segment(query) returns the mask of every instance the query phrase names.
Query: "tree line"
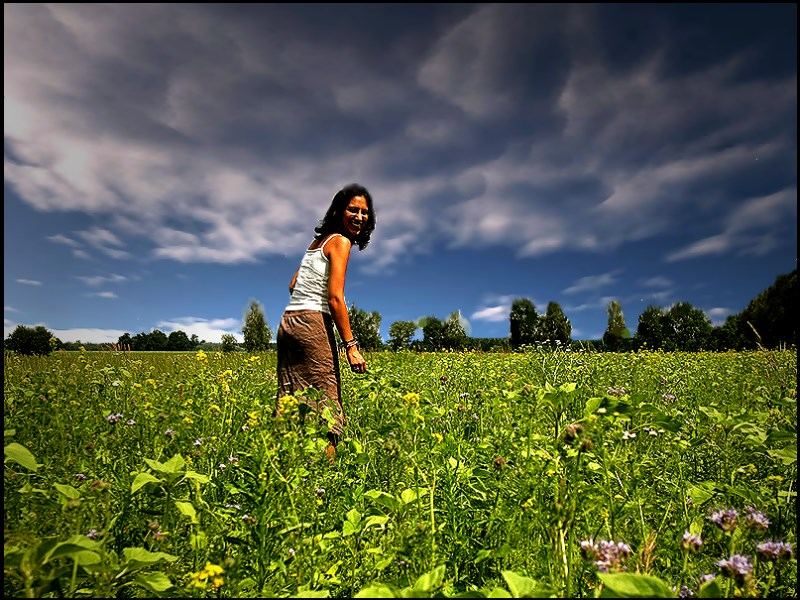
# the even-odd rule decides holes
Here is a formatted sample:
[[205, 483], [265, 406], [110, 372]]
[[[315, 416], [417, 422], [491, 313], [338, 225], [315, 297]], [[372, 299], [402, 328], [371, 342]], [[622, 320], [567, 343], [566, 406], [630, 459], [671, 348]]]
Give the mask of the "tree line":
[[[443, 320], [432, 314], [416, 321], [394, 321], [389, 328], [389, 340], [385, 343], [380, 336], [381, 316], [378, 311], [367, 311], [351, 305], [348, 310], [352, 330], [363, 350], [422, 351], [514, 351], [537, 346], [563, 347], [574, 346], [602, 351], [622, 351], [646, 349], [662, 349], [666, 351], [735, 350], [796, 346], [797, 336], [797, 269], [790, 273], [778, 276], [771, 286], [759, 294], [739, 313], [729, 316], [722, 326], [713, 326], [705, 312], [687, 302], [679, 302], [668, 308], [650, 305], [640, 314], [634, 335], [627, 327], [620, 302], [612, 299], [607, 306], [607, 328], [600, 340], [573, 341], [571, 324], [558, 302], [549, 302], [544, 314], [539, 314], [532, 300], [520, 297], [513, 301], [509, 316], [509, 336], [505, 338], [475, 338], [468, 335], [461, 312], [455, 311]], [[196, 349], [252, 352], [273, 349], [272, 334], [260, 304], [252, 299], [241, 326], [244, 342], [240, 344], [232, 334], [223, 334], [220, 343], [210, 343], [179, 330], [166, 334], [157, 329], [132, 335], [124, 333], [115, 344], [83, 344], [79, 342], [62, 342], [43, 326], [31, 327], [19, 325], [3, 343], [5, 349], [24, 354], [48, 354], [55, 350], [191, 351]], [[423, 339], [414, 339], [419, 330]]]

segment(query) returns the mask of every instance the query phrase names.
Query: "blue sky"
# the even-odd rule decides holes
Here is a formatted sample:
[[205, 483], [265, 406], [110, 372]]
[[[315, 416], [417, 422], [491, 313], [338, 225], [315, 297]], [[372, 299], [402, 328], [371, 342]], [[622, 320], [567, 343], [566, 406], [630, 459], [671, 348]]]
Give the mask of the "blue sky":
[[514, 297], [529, 297], [542, 313], [550, 300], [562, 304], [577, 339], [598, 338], [606, 328], [608, 301], [618, 298], [631, 331], [644, 307], [690, 301], [718, 324], [797, 264], [797, 8], [793, 4], [619, 5], [434, 4], [382, 5], [71, 5], [4, 4], [4, 334], [19, 324], [43, 324], [63, 340], [114, 341], [124, 332], [179, 329], [216, 343], [224, 332], [241, 337], [242, 318], [251, 298], [261, 302], [274, 332], [288, 298], [287, 285], [335, 191], [353, 181], [366, 185], [374, 197], [378, 225], [368, 248], [351, 254], [346, 290], [347, 301], [381, 313], [384, 339], [392, 322], [461, 311], [474, 337], [507, 337], [509, 307]]

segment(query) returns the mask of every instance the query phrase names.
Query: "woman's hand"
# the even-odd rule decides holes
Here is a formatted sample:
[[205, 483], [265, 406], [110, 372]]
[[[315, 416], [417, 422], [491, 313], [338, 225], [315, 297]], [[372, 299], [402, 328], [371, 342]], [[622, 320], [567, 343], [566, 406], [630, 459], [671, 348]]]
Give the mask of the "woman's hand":
[[357, 346], [355, 345], [347, 349], [346, 353], [348, 362], [350, 365], [352, 371], [356, 373], [366, 373], [366, 363]]

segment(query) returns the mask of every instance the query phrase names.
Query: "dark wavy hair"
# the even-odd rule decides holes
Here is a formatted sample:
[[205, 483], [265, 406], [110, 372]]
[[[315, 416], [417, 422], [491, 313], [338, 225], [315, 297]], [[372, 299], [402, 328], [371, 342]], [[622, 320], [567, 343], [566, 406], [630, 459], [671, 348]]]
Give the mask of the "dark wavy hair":
[[[375, 213], [372, 198], [367, 189], [358, 183], [352, 183], [339, 190], [334, 196], [330, 206], [320, 224], [315, 230], [315, 239], [319, 240], [325, 236], [334, 233], [339, 233], [347, 237], [362, 250], [368, 245], [371, 235], [375, 228]], [[354, 240], [344, 229], [342, 216], [351, 199], [358, 196], [362, 196], [366, 199], [368, 210], [368, 220]]]

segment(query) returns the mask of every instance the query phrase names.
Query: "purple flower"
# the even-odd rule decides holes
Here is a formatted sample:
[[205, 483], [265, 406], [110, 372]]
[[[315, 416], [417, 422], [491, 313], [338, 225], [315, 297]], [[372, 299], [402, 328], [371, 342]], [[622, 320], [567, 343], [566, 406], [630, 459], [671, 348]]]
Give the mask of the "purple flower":
[[686, 531], [683, 536], [681, 544], [683, 549], [695, 552], [699, 551], [699, 550], [702, 545], [702, 540], [699, 535], [692, 534], [688, 531]]
[[682, 598], [686, 598], [693, 597], [695, 594], [693, 590], [684, 585], [682, 585], [679, 593], [679, 597]]
[[725, 532], [732, 532], [736, 527], [738, 512], [734, 509], [729, 509], [725, 510], [720, 510], [713, 513], [708, 519], [721, 528]]
[[700, 585], [702, 585], [708, 582], [709, 582], [715, 578], [715, 574], [705, 574], [700, 577], [699, 581]]
[[111, 413], [113, 414], [109, 414], [106, 418], [109, 423], [114, 424], [121, 420], [123, 418], [123, 414], [121, 413]]
[[623, 559], [629, 557], [632, 552], [630, 546], [623, 542], [614, 542], [602, 540], [596, 543], [591, 540], [585, 540], [580, 542], [581, 554], [586, 559], [594, 559], [598, 571], [605, 573], [611, 570], [624, 569], [624, 567], [621, 563]]
[[99, 535], [99, 533], [96, 529], [92, 528], [85, 534], [89, 539], [94, 540], [98, 539]]
[[84, 473], [76, 473], [74, 476], [74, 478], [78, 481], [84, 481], [88, 478], [87, 477]]
[[742, 585], [747, 577], [752, 573], [753, 567], [748, 558], [742, 555], [733, 554], [729, 559], [718, 561], [716, 564], [725, 575], [733, 578], [738, 585]]
[[666, 402], [670, 403], [675, 401], [676, 400], [676, 396], [670, 393], [666, 393], [662, 395], [662, 399]]
[[174, 437], [175, 436], [175, 432], [172, 428], [168, 428], [164, 433], [164, 435], [170, 438]]
[[769, 541], [759, 544], [756, 549], [758, 554], [762, 559], [770, 561], [776, 561], [782, 559], [790, 559], [793, 555], [792, 545], [789, 543]]
[[754, 529], [762, 531], [766, 531], [770, 524], [770, 520], [764, 514], [752, 507], [748, 507], [745, 521], [747, 525]]

